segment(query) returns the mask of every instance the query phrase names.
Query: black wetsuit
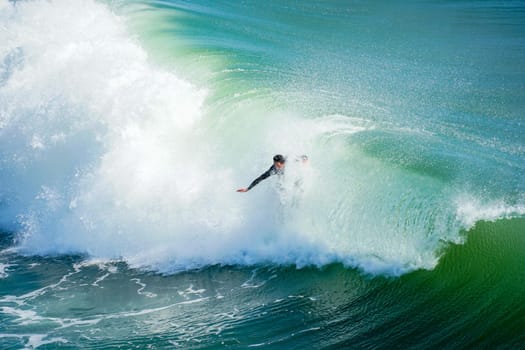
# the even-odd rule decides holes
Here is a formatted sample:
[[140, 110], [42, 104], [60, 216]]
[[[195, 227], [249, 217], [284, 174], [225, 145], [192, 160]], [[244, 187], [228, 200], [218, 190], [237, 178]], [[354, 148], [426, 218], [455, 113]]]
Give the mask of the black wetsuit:
[[265, 179], [271, 176], [272, 175], [283, 175], [284, 173], [284, 169], [279, 169], [274, 165], [272, 165], [269, 169], [257, 178], [251, 183], [247, 189], [248, 190], [252, 189], [255, 186], [260, 182]]

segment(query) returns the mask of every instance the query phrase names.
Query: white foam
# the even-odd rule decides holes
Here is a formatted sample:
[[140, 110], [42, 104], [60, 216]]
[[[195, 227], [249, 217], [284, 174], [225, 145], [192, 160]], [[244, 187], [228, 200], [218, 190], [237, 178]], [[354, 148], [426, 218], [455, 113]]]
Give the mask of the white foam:
[[40, 322], [45, 319], [37, 314], [34, 310], [26, 310], [10, 307], [4, 306], [0, 308], [2, 313], [10, 315], [16, 318], [16, 322], [22, 325], [36, 324]]
[[456, 198], [457, 214], [458, 218], [466, 229], [472, 228], [477, 221], [494, 221], [499, 219], [519, 217], [525, 215], [525, 205], [517, 204], [507, 204], [504, 200], [490, 201], [483, 201], [468, 195], [464, 195]]
[[60, 343], [68, 343], [68, 342], [65, 338], [61, 337], [56, 337], [48, 338], [48, 335], [37, 334], [34, 334], [30, 335], [28, 340], [26, 344], [29, 348], [34, 349], [47, 344]]
[[0, 300], [4, 302], [15, 303], [20, 306], [26, 304], [26, 301], [32, 300], [39, 297], [44, 295], [50, 291], [50, 290], [59, 289], [63, 283], [67, 282], [69, 277], [79, 272], [81, 268], [78, 266], [74, 266], [74, 271], [68, 273], [61, 277], [59, 281], [43, 287], [37, 289], [19, 296], [7, 295]]
[[6, 272], [8, 272], [8, 268], [13, 265], [8, 264], [4, 264], [0, 263], [0, 279], [2, 279], [7, 277], [10, 275]]
[[105, 280], [110, 274], [111, 273], [107, 273], [102, 276], [97, 278], [91, 285], [97, 287], [104, 288], [104, 287], [99, 285], [99, 283]]
[[23, 341], [25, 340], [25, 346], [29, 349], [36, 349], [41, 346], [46, 344], [59, 343], [68, 343], [68, 341], [61, 337], [54, 337], [48, 339], [49, 335], [47, 334], [14, 334], [0, 333], [0, 339], [5, 338], [12, 338], [19, 339]]
[[141, 295], [145, 295], [146, 297], [153, 298], [157, 296], [155, 293], [149, 292], [144, 292], [144, 290], [147, 286], [147, 284], [140, 282], [142, 281], [138, 278], [131, 279], [131, 281], [133, 281], [141, 287], [137, 290], [137, 294]]
[[[21, 249], [28, 254], [86, 253], [97, 262], [125, 260], [130, 266], [172, 272], [214, 264], [296, 264], [300, 267], [341, 262], [374, 273], [400, 274], [410, 270], [435, 266], [441, 240], [453, 239], [457, 231], [453, 208], [441, 205], [448, 200], [440, 184], [416, 174], [407, 174], [370, 159], [348, 144], [348, 138], [374, 129], [376, 125], [368, 120], [342, 115], [329, 115], [310, 120], [261, 110], [255, 101], [209, 112], [205, 92], [168, 71], [152, 64], [142, 46], [129, 34], [122, 20], [104, 5], [91, 0], [11, 2], [1, 0], [0, 60], [5, 58], [0, 77], [0, 161], [6, 168], [0, 173], [2, 209], [0, 223], [4, 228], [16, 221]], [[234, 189], [248, 184], [270, 165], [273, 154], [310, 155], [310, 166], [290, 162], [279, 192], [275, 176], [248, 193], [239, 195]], [[46, 292], [48, 286], [19, 298], [31, 298]], [[238, 99], [257, 94], [257, 90], [239, 92]], [[106, 273], [94, 282], [94, 286], [105, 279]]]

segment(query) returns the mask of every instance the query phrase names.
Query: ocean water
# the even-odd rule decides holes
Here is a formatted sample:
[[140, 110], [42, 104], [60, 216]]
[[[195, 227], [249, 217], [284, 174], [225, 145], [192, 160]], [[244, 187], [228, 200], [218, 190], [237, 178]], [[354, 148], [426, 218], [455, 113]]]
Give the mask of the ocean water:
[[[386, 348], [525, 348], [525, 1], [95, 1], [91, 0], [21, 1], [0, 0], [0, 349], [109, 348]], [[236, 193], [269, 167], [273, 154], [282, 153], [290, 157], [283, 180], [271, 177], [247, 193]], [[310, 156], [307, 165], [292, 160], [302, 153]]]

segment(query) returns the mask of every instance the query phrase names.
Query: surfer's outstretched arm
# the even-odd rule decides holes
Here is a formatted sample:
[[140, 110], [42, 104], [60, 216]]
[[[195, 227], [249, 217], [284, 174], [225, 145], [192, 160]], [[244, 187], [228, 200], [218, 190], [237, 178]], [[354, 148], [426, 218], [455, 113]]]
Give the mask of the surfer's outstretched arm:
[[273, 165], [265, 172], [257, 178], [246, 188], [241, 188], [236, 191], [238, 192], [247, 192], [263, 180], [273, 175], [277, 174], [282, 175], [284, 170], [286, 159], [283, 155], [278, 154], [273, 157]]
[[272, 175], [272, 167], [271, 168], [265, 172], [257, 178], [246, 188], [242, 188], [237, 190], [237, 192], [247, 192], [263, 180], [267, 178]]

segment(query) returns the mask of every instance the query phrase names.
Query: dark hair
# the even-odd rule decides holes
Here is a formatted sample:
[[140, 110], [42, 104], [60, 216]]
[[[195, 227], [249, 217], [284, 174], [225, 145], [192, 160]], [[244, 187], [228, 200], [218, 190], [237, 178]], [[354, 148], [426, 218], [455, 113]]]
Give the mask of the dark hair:
[[278, 154], [273, 157], [273, 160], [274, 162], [285, 163], [286, 159], [283, 155]]

